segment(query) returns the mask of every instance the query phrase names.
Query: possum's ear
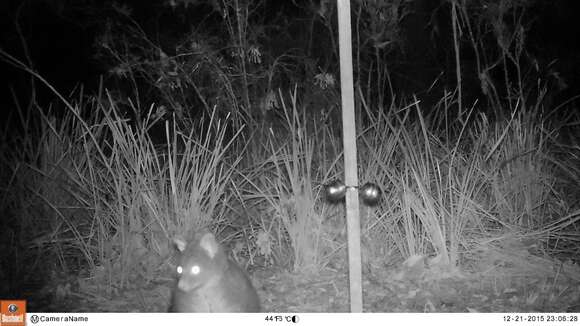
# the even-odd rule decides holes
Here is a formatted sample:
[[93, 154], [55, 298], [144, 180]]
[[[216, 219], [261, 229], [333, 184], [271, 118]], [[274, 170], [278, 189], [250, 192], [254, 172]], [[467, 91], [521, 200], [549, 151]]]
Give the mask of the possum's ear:
[[181, 252], [183, 252], [185, 249], [187, 245], [187, 242], [181, 238], [179, 237], [175, 237], [173, 240], [173, 242], [177, 249]]
[[220, 247], [218, 242], [213, 234], [208, 232], [203, 235], [200, 239], [199, 243], [201, 248], [206, 251], [207, 254], [210, 258], [214, 258], [219, 251]]

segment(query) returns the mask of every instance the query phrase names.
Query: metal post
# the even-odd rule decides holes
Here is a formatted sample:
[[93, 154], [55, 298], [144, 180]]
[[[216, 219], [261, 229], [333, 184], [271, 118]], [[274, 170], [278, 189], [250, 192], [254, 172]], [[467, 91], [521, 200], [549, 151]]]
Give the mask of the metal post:
[[346, 209], [348, 240], [349, 275], [350, 291], [350, 298], [351, 312], [362, 312], [362, 283], [360, 237], [360, 226], [359, 209], [357, 163], [356, 130], [354, 108], [354, 94], [352, 60], [350, 6], [350, 0], [337, 0], [339, 37], [341, 89], [344, 155], [345, 165], [345, 183], [347, 187], [346, 196]]

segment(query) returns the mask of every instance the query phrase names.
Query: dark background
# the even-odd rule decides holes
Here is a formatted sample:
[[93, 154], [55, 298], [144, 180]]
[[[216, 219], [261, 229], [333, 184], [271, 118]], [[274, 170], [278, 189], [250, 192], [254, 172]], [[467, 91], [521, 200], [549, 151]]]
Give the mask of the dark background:
[[[86, 89], [96, 89], [102, 77], [105, 86], [112, 86], [112, 76], [108, 73], [111, 66], [105, 58], [97, 56], [96, 38], [102, 33], [106, 24], [122, 19], [111, 10], [112, 1], [21, 1], [8, 0], [0, 2], [0, 45], [5, 51], [29, 64], [58, 90], [66, 94], [82, 85]], [[397, 91], [403, 94], [423, 93], [441, 72], [446, 72], [445, 77], [449, 85], [454, 82], [453, 44], [448, 5], [445, 1], [416, 0], [410, 2], [411, 11], [401, 22], [400, 42], [388, 56], [392, 79]], [[566, 87], [557, 87], [553, 95], [562, 100], [577, 94], [580, 85], [579, 76], [580, 20], [577, 15], [580, 8], [578, 1], [570, 0], [552, 1], [530, 0], [526, 18], [529, 29], [526, 34], [526, 50], [537, 62], [547, 78], [551, 74], [557, 74]], [[201, 25], [209, 32], [223, 35], [224, 30], [208, 2], [200, 1], [185, 1], [172, 8], [164, 1], [124, 1], [114, 3], [128, 5], [132, 10], [131, 16], [152, 39], [160, 44], [170, 54], [175, 42], [193, 26]], [[272, 51], [281, 53], [291, 48], [300, 48], [305, 52], [314, 1], [265, 1], [257, 15], [262, 25], [277, 24], [282, 33], [272, 30], [265, 41]], [[13, 89], [23, 100], [30, 95], [29, 75], [2, 62], [0, 88], [4, 110], [11, 107], [12, 98], [9, 89]], [[316, 38], [307, 54], [321, 66], [338, 73], [338, 60], [329, 46], [329, 32], [319, 21], [315, 21], [313, 34]], [[474, 57], [465, 45], [462, 55], [464, 62], [464, 79], [477, 83], [477, 76], [470, 74], [470, 64]], [[54, 98], [43, 86], [36, 89], [39, 103], [47, 103]], [[477, 87], [466, 84], [475, 92]]]

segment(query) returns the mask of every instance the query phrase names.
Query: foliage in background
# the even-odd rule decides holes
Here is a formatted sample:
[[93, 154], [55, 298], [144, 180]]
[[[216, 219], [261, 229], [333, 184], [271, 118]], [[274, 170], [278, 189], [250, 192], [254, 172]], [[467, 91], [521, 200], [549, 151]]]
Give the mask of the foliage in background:
[[[169, 127], [172, 121], [166, 121], [166, 146], [159, 146], [154, 144], [149, 134], [154, 110], [153, 105], [145, 119], [136, 121], [121, 117], [116, 103], [102, 92], [103, 96], [79, 96], [80, 100], [69, 102], [57, 93], [67, 110], [59, 120], [35, 107], [22, 112], [21, 126], [22, 133], [6, 136], [6, 144], [21, 144], [23, 151], [3, 151], [8, 188], [3, 199], [3, 207], [11, 208], [6, 214], [13, 218], [3, 231], [18, 236], [23, 250], [31, 246], [46, 256], [59, 258], [59, 269], [78, 271], [84, 269], [108, 291], [125, 286], [135, 277], [151, 277], [157, 272], [168, 269], [164, 264], [172, 250], [170, 243], [173, 236], [188, 236], [201, 227], [213, 227], [228, 220], [228, 194], [225, 188], [240, 157], [226, 156], [226, 151], [237, 134], [225, 139], [226, 124], [210, 117], [205, 123], [185, 134]], [[14, 266], [25, 266], [24, 262], [15, 262]], [[13, 60], [14, 65], [23, 66], [21, 62]], [[30, 71], [44, 83], [42, 77]], [[12, 259], [22, 259], [18, 254]]]

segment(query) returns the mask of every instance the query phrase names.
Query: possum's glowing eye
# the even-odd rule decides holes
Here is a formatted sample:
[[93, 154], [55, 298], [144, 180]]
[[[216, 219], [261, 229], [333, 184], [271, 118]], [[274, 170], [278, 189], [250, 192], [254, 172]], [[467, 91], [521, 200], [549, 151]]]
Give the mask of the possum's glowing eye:
[[196, 275], [200, 273], [200, 267], [197, 265], [195, 265], [191, 267], [191, 274]]
[[177, 267], [177, 272], [178, 274], [182, 274], [183, 270], [184, 269], [180, 266]]

